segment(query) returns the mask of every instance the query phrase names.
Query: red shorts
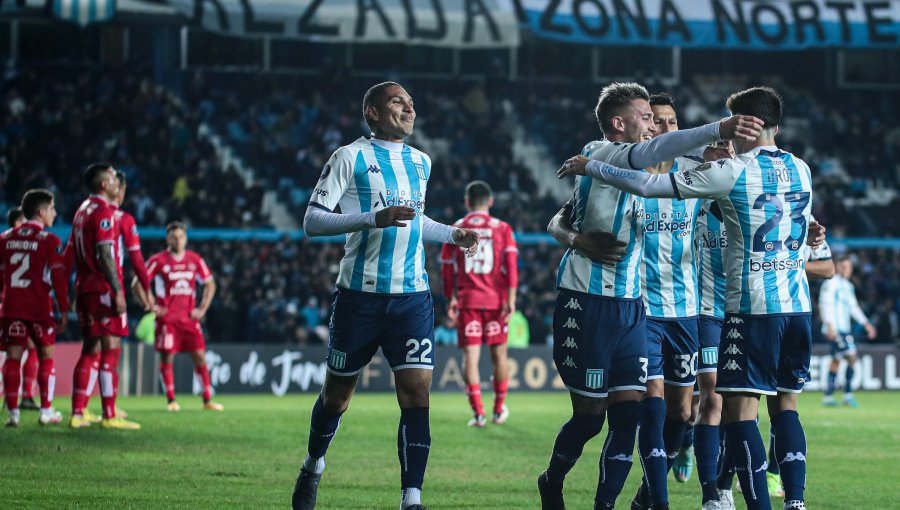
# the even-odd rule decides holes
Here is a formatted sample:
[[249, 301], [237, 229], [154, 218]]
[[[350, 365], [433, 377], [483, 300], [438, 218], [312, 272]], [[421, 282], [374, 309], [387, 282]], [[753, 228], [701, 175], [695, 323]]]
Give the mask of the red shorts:
[[23, 348], [27, 348], [29, 338], [33, 341], [36, 347], [51, 346], [56, 343], [56, 326], [55, 321], [51, 320], [41, 321], [29, 321], [12, 318], [2, 318], [0, 321], [0, 328], [2, 328], [2, 333], [0, 333], [0, 344], [7, 346], [18, 346]]
[[156, 340], [155, 347], [157, 351], [166, 353], [171, 352], [188, 352], [192, 351], [205, 350], [205, 340], [200, 325], [198, 321], [166, 323], [161, 321], [156, 321]]
[[129, 337], [129, 331], [126, 314], [117, 314], [114, 309], [112, 293], [101, 293], [79, 294], [76, 299], [77, 313], [82, 337], [86, 339], [108, 336], [119, 337]]
[[506, 344], [508, 335], [508, 325], [502, 321], [501, 315], [502, 311], [498, 309], [494, 310], [470, 309], [460, 309], [457, 323], [458, 343], [459, 347], [470, 345], [480, 345], [484, 343], [488, 345]]

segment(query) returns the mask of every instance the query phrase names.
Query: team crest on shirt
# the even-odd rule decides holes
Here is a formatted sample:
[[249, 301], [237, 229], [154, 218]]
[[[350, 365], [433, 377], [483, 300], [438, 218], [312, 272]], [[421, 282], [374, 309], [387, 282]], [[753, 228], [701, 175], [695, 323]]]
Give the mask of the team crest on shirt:
[[102, 219], [100, 223], [100, 228], [104, 230], [108, 230], [111, 228], [112, 224], [110, 220], [108, 219]]
[[22, 337], [26, 336], [26, 329], [24, 323], [20, 321], [16, 321], [9, 325], [8, 336], [13, 337]]
[[165, 273], [166, 273], [170, 272], [171, 268], [171, 266], [167, 264], [162, 267], [162, 271]]
[[58, 244], [55, 249], [57, 254], [63, 254], [64, 250], [64, 246], [62, 244]]
[[586, 369], [586, 380], [585, 384], [587, 388], [593, 389], [597, 389], [602, 387], [603, 383], [603, 369]]
[[425, 180], [426, 178], [424, 164], [420, 163], [414, 163], [414, 165], [416, 169], [418, 175], [421, 180]]
[[331, 170], [330, 164], [326, 164], [324, 167], [322, 172], [320, 176], [320, 180], [325, 180], [323, 179], [327, 178], [329, 174], [330, 176]]
[[346, 353], [336, 350], [332, 349], [329, 355], [329, 360], [332, 366], [336, 369], [344, 369], [346, 364]]

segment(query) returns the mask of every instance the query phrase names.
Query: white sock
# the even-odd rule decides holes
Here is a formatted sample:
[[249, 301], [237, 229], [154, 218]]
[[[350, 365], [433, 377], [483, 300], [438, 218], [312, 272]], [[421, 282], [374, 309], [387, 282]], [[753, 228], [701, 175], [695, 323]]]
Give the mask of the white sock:
[[317, 459], [312, 459], [308, 454], [303, 463], [303, 469], [316, 474], [320, 474], [324, 471], [325, 463], [324, 457]]
[[403, 510], [408, 507], [414, 505], [421, 505], [421, 490], [416, 488], [407, 488], [401, 490], [401, 501], [400, 510]]

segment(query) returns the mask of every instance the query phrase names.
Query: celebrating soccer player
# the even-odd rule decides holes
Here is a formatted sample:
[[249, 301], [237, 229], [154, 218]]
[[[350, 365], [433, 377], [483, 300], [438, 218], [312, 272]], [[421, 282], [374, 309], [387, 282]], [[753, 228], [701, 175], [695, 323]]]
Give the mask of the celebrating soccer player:
[[53, 390], [55, 383], [53, 352], [56, 325], [52, 318], [51, 290], [55, 292], [60, 315], [58, 326], [60, 331], [66, 330], [68, 308], [67, 279], [62, 255], [63, 249], [59, 238], [44, 229], [51, 227], [57, 215], [53, 195], [43, 188], [25, 192], [22, 202], [22, 211], [27, 221], [0, 236], [0, 278], [3, 282], [2, 293], [3, 308], [0, 317], [0, 339], [7, 350], [7, 358], [3, 368], [3, 377], [9, 416], [6, 426], [17, 427], [20, 421], [18, 399], [22, 355], [29, 342], [39, 346], [38, 354], [39, 359], [38, 380], [41, 396], [39, 424], [56, 424], [62, 420], [61, 413], [52, 408]]
[[481, 381], [478, 366], [482, 342], [489, 346], [494, 371], [493, 384], [495, 396], [492, 421], [496, 424], [504, 424], [509, 414], [505, 401], [508, 383], [507, 348], [508, 323], [516, 308], [516, 292], [518, 284], [517, 248], [512, 229], [508, 224], [489, 215], [489, 210], [493, 203], [492, 189], [485, 181], [472, 181], [465, 189], [465, 203], [469, 213], [453, 225], [474, 230], [479, 233], [478, 249], [473, 257], [467, 257], [464, 250], [453, 244], [444, 244], [441, 255], [444, 294], [449, 300], [448, 315], [457, 325], [458, 345], [463, 350], [467, 396], [475, 416], [468, 422], [468, 426], [485, 427], [486, 421], [481, 395]]
[[304, 218], [304, 230], [310, 236], [347, 234], [344, 257], [341, 261], [331, 319], [326, 378], [322, 391], [312, 410], [307, 454], [295, 486], [292, 502], [294, 510], [314, 509], [317, 490], [325, 464], [325, 453], [348, 406], [360, 372], [380, 347], [394, 372], [398, 402], [401, 410], [397, 441], [401, 472], [401, 510], [421, 510], [421, 490], [431, 443], [429, 419], [429, 391], [434, 363], [434, 312], [425, 265], [423, 240], [458, 244], [474, 254], [479, 236], [475, 231], [447, 226], [433, 221], [424, 214], [426, 187], [432, 166], [428, 155], [403, 143], [405, 138], [412, 135], [416, 114], [410, 93], [393, 81], [372, 86], [363, 97], [362, 113], [372, 133], [338, 149], [326, 163]]

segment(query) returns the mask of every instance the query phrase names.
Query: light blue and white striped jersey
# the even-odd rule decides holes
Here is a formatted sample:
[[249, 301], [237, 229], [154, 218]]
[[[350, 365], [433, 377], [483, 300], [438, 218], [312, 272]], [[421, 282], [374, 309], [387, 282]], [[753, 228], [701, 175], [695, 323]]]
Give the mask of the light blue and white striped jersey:
[[[671, 319], [695, 317], [698, 313], [698, 279], [694, 245], [695, 222], [699, 214], [701, 199], [685, 199], [644, 198], [644, 215], [638, 221], [643, 232], [644, 252], [642, 267], [641, 289], [649, 317], [660, 319]], [[670, 173], [697, 167], [700, 163], [691, 159], [680, 157], [675, 159]]]
[[825, 281], [820, 288], [819, 299], [819, 311], [822, 321], [822, 333], [827, 332], [829, 323], [835, 328], [835, 332], [841, 334], [849, 334], [852, 329], [851, 318], [860, 324], [865, 324], [869, 322], [859, 305], [855, 293], [855, 286], [849, 281], [837, 273], [833, 278]]
[[734, 158], [704, 164], [694, 169], [671, 174], [677, 192], [684, 198], [702, 197], [715, 199], [721, 209], [729, 240], [726, 250], [726, 313], [762, 315], [802, 314], [811, 312], [811, 302], [805, 268], [805, 254], [803, 248], [806, 244], [812, 199], [811, 174], [805, 162], [773, 146], [755, 148]]
[[[557, 279], [557, 287], [608, 297], [631, 299], [640, 297], [640, 264], [642, 252], [642, 234], [637, 222], [643, 214], [642, 205], [643, 199], [621, 191], [590, 177], [578, 176], [574, 193], [573, 226], [579, 232], [599, 230], [612, 233], [621, 241], [627, 243], [623, 259], [613, 267], [594, 262], [571, 249], [566, 251], [560, 263]], [[633, 144], [601, 140], [591, 142], [583, 148], [582, 155], [617, 166], [630, 168], [628, 157]]]
[[415, 208], [417, 215], [406, 227], [372, 228], [347, 234], [345, 254], [340, 264], [337, 286], [344, 289], [385, 294], [398, 294], [420, 292], [429, 290], [422, 236], [422, 217], [424, 210], [427, 181], [431, 170], [431, 160], [426, 154], [405, 144], [386, 142], [362, 137], [352, 143], [338, 149], [326, 164], [309, 204], [332, 211], [339, 205], [342, 213], [355, 213], [375, 211], [392, 206], [405, 206]]
[[725, 272], [725, 248], [727, 244], [727, 233], [722, 221], [720, 209], [717, 203], [708, 199], [703, 201], [696, 223], [695, 239], [699, 272], [700, 314], [724, 320], [725, 310], [726, 279]]

